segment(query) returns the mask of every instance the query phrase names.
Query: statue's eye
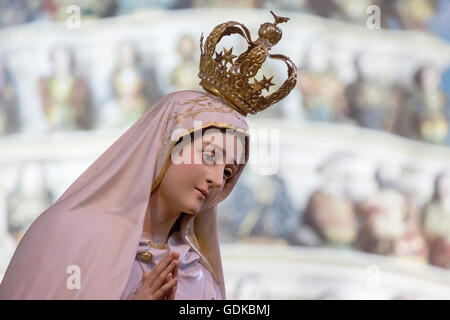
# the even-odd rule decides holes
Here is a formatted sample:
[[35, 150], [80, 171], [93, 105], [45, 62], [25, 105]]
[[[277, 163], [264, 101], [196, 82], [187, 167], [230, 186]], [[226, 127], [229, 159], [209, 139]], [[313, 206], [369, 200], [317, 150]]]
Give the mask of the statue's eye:
[[233, 174], [233, 170], [232, 170], [229, 168], [225, 168], [224, 171], [224, 177], [227, 179], [231, 178]]
[[215, 159], [215, 155], [213, 153], [209, 152], [203, 152], [203, 159], [205, 163], [209, 164], [213, 164]]

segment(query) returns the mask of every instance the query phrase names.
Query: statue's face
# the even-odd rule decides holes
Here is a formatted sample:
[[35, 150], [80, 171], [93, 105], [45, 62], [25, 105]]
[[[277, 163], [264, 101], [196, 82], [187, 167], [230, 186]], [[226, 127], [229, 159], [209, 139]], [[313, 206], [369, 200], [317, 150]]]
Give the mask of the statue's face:
[[170, 204], [171, 209], [190, 214], [195, 214], [223, 200], [221, 196], [224, 187], [227, 180], [232, 178], [238, 171], [238, 163], [242, 163], [244, 152], [244, 143], [243, 139], [237, 138], [234, 134], [224, 133], [216, 129], [208, 129], [202, 136], [200, 135], [192, 141], [189, 135], [180, 143], [175, 146], [168, 164], [168, 167], [159, 187], [159, 191], [163, 199]]

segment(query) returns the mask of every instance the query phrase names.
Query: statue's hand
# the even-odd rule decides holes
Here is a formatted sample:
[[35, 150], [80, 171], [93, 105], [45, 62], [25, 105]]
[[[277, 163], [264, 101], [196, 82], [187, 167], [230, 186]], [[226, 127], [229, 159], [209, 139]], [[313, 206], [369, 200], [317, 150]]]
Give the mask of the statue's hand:
[[131, 298], [133, 300], [151, 300], [174, 299], [178, 280], [177, 277], [179, 253], [175, 252], [171, 252], [165, 256], [162, 260], [155, 265], [150, 272], [144, 272], [142, 278], [141, 283]]

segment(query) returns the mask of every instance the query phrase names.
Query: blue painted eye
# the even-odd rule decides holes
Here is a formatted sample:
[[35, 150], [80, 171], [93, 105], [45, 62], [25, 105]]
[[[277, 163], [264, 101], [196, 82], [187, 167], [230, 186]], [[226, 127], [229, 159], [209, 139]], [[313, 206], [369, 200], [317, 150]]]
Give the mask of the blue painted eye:
[[203, 158], [205, 162], [205, 163], [209, 164], [213, 164], [215, 159], [215, 155], [211, 153], [204, 152], [203, 154]]

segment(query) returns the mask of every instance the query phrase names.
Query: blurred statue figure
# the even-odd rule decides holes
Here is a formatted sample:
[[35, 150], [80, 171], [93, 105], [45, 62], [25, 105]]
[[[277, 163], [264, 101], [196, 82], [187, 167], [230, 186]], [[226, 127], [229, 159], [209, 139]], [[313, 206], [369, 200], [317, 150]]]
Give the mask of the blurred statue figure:
[[407, 29], [413, 29], [427, 32], [428, 30], [427, 22], [433, 17], [437, 11], [439, 4], [438, 5], [439, 0], [398, 0], [389, 2], [394, 2], [395, 10], [399, 19], [402, 28]]
[[332, 0], [306, 0], [308, 6], [307, 9], [314, 14], [327, 18], [341, 20], [346, 15], [339, 4]]
[[2, 60], [0, 60], [0, 135], [12, 133], [17, 132], [20, 128], [20, 124], [18, 110], [17, 97], [15, 88], [10, 74], [6, 68]]
[[112, 77], [112, 85], [115, 98], [118, 105], [119, 113], [113, 121], [113, 126], [124, 126], [132, 124], [139, 119], [146, 110], [162, 96], [157, 83], [156, 76], [152, 68], [146, 68], [142, 63], [139, 55], [134, 46], [128, 43], [124, 43], [119, 48], [118, 62]]
[[366, 11], [369, 6], [376, 3], [372, 0], [344, 0], [339, 2], [340, 8], [342, 12], [342, 20], [352, 23], [362, 25], [366, 25], [367, 15]]
[[359, 228], [356, 214], [352, 203], [346, 194], [345, 189], [344, 182], [346, 178], [345, 163], [349, 158], [345, 156], [335, 155], [324, 163], [319, 169], [323, 178], [323, 182], [320, 188], [314, 192], [310, 197], [300, 225], [292, 241], [297, 244], [302, 245], [320, 245], [343, 246], [351, 246], [357, 238]]
[[432, 197], [434, 190], [434, 182], [431, 176], [421, 166], [420, 162], [409, 161], [411, 162], [404, 163], [401, 168], [402, 174], [401, 182], [399, 186], [399, 190], [407, 197], [417, 206], [422, 209], [429, 201]]
[[302, 93], [304, 109], [309, 120], [328, 122], [338, 122], [342, 121], [346, 118], [347, 110], [347, 105], [346, 98], [344, 94], [345, 87], [343, 82], [338, 78], [331, 61], [330, 53], [330, 48], [325, 44], [316, 41], [311, 46], [308, 54], [305, 68], [301, 79], [298, 83]]
[[423, 31], [428, 31], [427, 23], [433, 16], [437, 8], [437, 0], [376, 0], [371, 3], [380, 7], [382, 13], [380, 17], [381, 23], [381, 28], [386, 29], [413, 29]]
[[430, 247], [430, 263], [445, 268], [450, 268], [450, 172], [441, 172], [436, 178], [435, 183], [434, 194], [432, 200], [424, 207], [423, 226], [427, 241]]
[[41, 213], [51, 205], [52, 199], [52, 195], [48, 187], [42, 166], [36, 163], [30, 163], [21, 165], [15, 185], [9, 194], [7, 202], [8, 218], [8, 228], [18, 244], [27, 229], [37, 217]]
[[[121, 13], [119, 8], [125, 5], [124, 1], [114, 0], [102, 0], [100, 1], [81, 1], [76, 3], [80, 10], [81, 19], [95, 19], [112, 17], [117, 15]], [[51, 1], [41, 1], [44, 8], [51, 8], [53, 12], [52, 16], [52, 20], [61, 21], [67, 21], [67, 15], [66, 9], [68, 5], [72, 4], [72, 2], [65, 0], [53, 0]]]
[[430, 263], [433, 265], [448, 269], [450, 269], [450, 239], [447, 235], [447, 237], [443, 237], [436, 239], [433, 243], [430, 248]]
[[415, 72], [413, 85], [406, 93], [403, 100], [403, 104], [400, 109], [401, 113], [397, 118], [397, 132], [402, 135], [432, 143], [445, 143], [447, 138], [448, 128], [446, 113], [445, 96], [440, 90], [440, 74], [434, 67], [426, 66], [422, 66]]
[[417, 71], [415, 77], [415, 84], [419, 90], [413, 92], [419, 95], [413, 95], [412, 99], [416, 99], [419, 106], [419, 114], [420, 132], [422, 140], [433, 143], [443, 143], [446, 141], [448, 130], [448, 126], [447, 119], [445, 115], [445, 97], [443, 93], [440, 89], [440, 80], [441, 76], [437, 69], [432, 67], [424, 66]]
[[171, 82], [175, 89], [180, 90], [198, 90], [201, 88], [199, 84], [198, 71], [198, 54], [196, 49], [197, 45], [192, 36], [185, 34], [179, 38], [177, 50], [181, 60], [171, 73]]
[[242, 183], [236, 185], [235, 188], [228, 198], [223, 202], [223, 206], [225, 214], [223, 214], [218, 217], [220, 230], [219, 234], [221, 242], [232, 242], [236, 241], [238, 229], [240, 225], [245, 217], [252, 208], [255, 201], [254, 196], [254, 192], [245, 180], [248, 173], [246, 171], [241, 178]]
[[367, 52], [362, 52], [355, 59], [355, 66], [357, 73], [357, 77], [346, 89], [346, 95], [349, 106], [349, 113], [351, 118], [357, 121], [360, 126], [368, 128], [390, 132], [392, 129], [394, 116], [399, 102], [399, 93], [396, 89], [392, 89], [390, 75], [388, 68], [384, 68], [379, 56], [377, 58], [375, 53]]
[[376, 179], [379, 185], [379, 191], [359, 207], [359, 214], [362, 226], [358, 242], [358, 246], [364, 251], [378, 254], [394, 256], [405, 257], [422, 262], [426, 262], [426, 258], [428, 253], [426, 243], [421, 233], [420, 226], [420, 212], [417, 206], [398, 190], [398, 186], [401, 178], [401, 171], [391, 166], [383, 166], [378, 169], [376, 173]]
[[44, 77], [39, 80], [39, 89], [42, 100], [42, 106], [50, 131], [88, 130], [92, 128], [94, 117], [91, 102], [91, 95], [89, 87], [86, 81], [81, 77], [76, 75], [74, 69], [75, 64], [73, 54], [69, 48], [59, 45], [52, 49], [50, 57], [52, 66], [52, 74], [48, 77]]
[[276, 175], [261, 175], [248, 173], [243, 178], [243, 183], [236, 186], [236, 190], [230, 194], [229, 200], [224, 203], [228, 214], [219, 216], [220, 225], [225, 234], [221, 236], [223, 240], [230, 241], [237, 238], [240, 241], [274, 242], [274, 240], [284, 244], [295, 226], [294, 224], [296, 220], [295, 213], [284, 182], [280, 176]]

